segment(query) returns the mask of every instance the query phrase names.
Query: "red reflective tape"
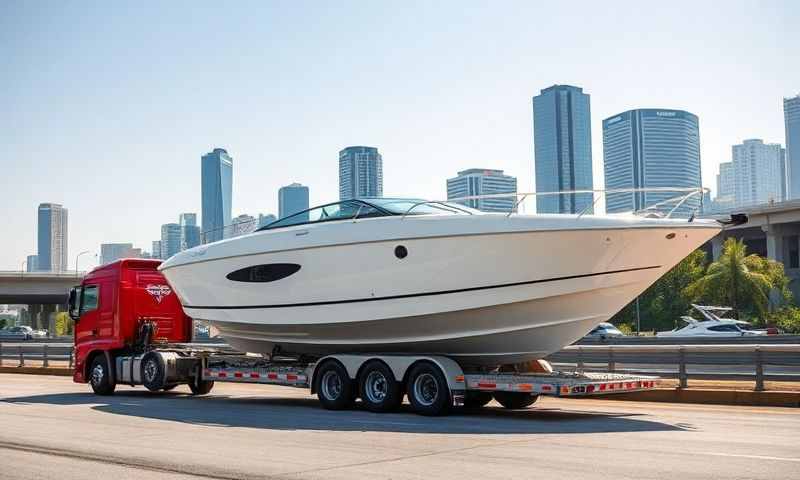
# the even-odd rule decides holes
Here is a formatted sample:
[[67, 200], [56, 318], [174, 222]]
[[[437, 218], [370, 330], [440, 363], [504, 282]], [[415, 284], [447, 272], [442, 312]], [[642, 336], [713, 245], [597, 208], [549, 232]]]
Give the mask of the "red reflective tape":
[[599, 390], [601, 391], [605, 391], [607, 387], [607, 385], [605, 384], [600, 384], [599, 386]]
[[217, 375], [219, 377], [227, 377], [227, 373], [225, 372], [218, 372]]
[[250, 377], [253, 378], [260, 378], [260, 374], [255, 372], [251, 372], [253, 373], [250, 373]]
[[542, 385], [541, 390], [544, 391], [552, 391], [553, 387], [550, 385]]
[[273, 380], [278, 379], [278, 374], [273, 372], [269, 372], [271, 373], [268, 373], [267, 378]]
[[478, 384], [478, 388], [487, 389], [493, 389], [497, 387], [496, 383], [480, 382]]
[[532, 384], [519, 384], [518, 386], [518, 390], [523, 391], [531, 391], [534, 389], [533, 388]]
[[243, 377], [243, 373], [241, 372], [235, 372], [234, 375], [234, 377], [238, 378], [242, 378]]
[[296, 374], [287, 374], [286, 376], [286, 380], [291, 381], [296, 381], [298, 377], [297, 376]]

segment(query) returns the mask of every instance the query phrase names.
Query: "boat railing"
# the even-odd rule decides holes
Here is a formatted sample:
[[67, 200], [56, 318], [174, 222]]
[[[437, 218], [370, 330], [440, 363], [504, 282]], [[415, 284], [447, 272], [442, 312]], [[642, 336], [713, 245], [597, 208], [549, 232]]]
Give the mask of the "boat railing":
[[[403, 218], [411, 214], [417, 208], [423, 205], [443, 205], [453, 209], [458, 205], [475, 208], [479, 201], [510, 198], [514, 199], [510, 209], [506, 212], [508, 217], [516, 213], [525, 200], [529, 198], [569, 195], [592, 195], [592, 200], [576, 212], [579, 219], [594, 209], [600, 198], [606, 197], [610, 194], [644, 194], [651, 193], [660, 194], [675, 193], [676, 195], [663, 199], [651, 205], [634, 210], [629, 213], [642, 216], [653, 216], [663, 218], [670, 218], [677, 212], [688, 213], [688, 217], [692, 219], [703, 209], [703, 197], [710, 189], [703, 187], [682, 188], [674, 187], [650, 187], [648, 188], [599, 189], [587, 189], [541, 192], [513, 192], [467, 196], [446, 200], [428, 200], [416, 202], [404, 212]], [[700, 197], [697, 205], [687, 209], [688, 201], [694, 197]]]

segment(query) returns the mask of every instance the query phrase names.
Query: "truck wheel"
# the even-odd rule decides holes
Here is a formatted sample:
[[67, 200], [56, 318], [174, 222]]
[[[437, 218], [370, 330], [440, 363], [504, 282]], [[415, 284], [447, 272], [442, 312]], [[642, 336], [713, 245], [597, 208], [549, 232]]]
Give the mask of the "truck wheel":
[[439, 367], [429, 362], [420, 362], [412, 368], [408, 375], [407, 388], [407, 395], [414, 411], [419, 414], [430, 416], [440, 415], [446, 413], [450, 405], [450, 392], [445, 378]]
[[154, 352], [146, 353], [141, 361], [141, 377], [142, 383], [149, 391], [161, 391], [165, 386], [165, 370], [160, 357]]
[[384, 363], [378, 360], [374, 360], [367, 363], [362, 370], [359, 381], [360, 396], [366, 409], [373, 412], [387, 412], [397, 409], [402, 401], [402, 394], [399, 383], [395, 380], [395, 376], [389, 367]]
[[193, 395], [204, 395], [209, 393], [212, 389], [214, 385], [214, 381], [204, 380], [194, 377], [188, 384], [189, 387]]
[[537, 401], [539, 395], [521, 392], [495, 392], [494, 397], [501, 405], [507, 409], [520, 409], [528, 407]]
[[90, 377], [89, 382], [95, 394], [102, 395], [113, 395], [116, 385], [115, 379], [113, 378], [105, 355], [101, 353], [101, 354], [95, 356], [91, 364], [90, 371]]
[[344, 367], [338, 361], [328, 361], [321, 366], [318, 371], [316, 376], [317, 380], [317, 392], [319, 400], [323, 407], [332, 410], [343, 410], [351, 407], [354, 399], [353, 383]]
[[466, 392], [464, 403], [463, 407], [467, 409], [475, 409], [483, 407], [489, 403], [493, 398], [491, 393], [485, 392]]

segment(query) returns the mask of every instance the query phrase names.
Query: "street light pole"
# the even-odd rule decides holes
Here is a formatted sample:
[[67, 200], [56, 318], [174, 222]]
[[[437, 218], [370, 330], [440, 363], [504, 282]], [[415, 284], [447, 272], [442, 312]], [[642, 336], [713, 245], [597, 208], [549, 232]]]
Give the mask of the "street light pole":
[[85, 254], [91, 253], [89, 250], [81, 252], [80, 253], [76, 255], [76, 265], [75, 269], [76, 277], [78, 276], [78, 260], [80, 257], [81, 256]]

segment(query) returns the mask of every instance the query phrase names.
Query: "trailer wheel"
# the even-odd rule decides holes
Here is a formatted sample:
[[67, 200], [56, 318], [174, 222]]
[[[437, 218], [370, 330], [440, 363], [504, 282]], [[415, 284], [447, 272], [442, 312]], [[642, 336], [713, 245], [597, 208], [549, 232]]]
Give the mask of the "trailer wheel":
[[467, 409], [475, 409], [483, 407], [489, 403], [493, 398], [491, 393], [485, 392], [466, 392], [463, 407]]
[[141, 361], [141, 377], [142, 383], [149, 391], [161, 391], [165, 386], [165, 369], [160, 357], [155, 352], [152, 352], [145, 354]]
[[102, 395], [113, 395], [116, 385], [115, 379], [113, 378], [105, 356], [103, 353], [96, 355], [91, 364], [90, 371], [90, 377], [89, 382], [95, 394]]
[[214, 385], [214, 381], [204, 380], [200, 379], [194, 376], [188, 384], [190, 390], [193, 395], [204, 395], [209, 393], [212, 389]]
[[373, 412], [387, 412], [397, 409], [402, 401], [402, 394], [400, 385], [396, 380], [392, 370], [384, 363], [378, 360], [374, 360], [369, 362], [364, 366], [360, 375], [359, 382], [360, 397], [366, 409]]
[[430, 416], [442, 415], [447, 412], [450, 402], [450, 391], [443, 373], [440, 368], [429, 362], [420, 362], [413, 367], [409, 373], [407, 383], [407, 395], [414, 411], [419, 414]]
[[520, 409], [528, 407], [537, 401], [539, 395], [521, 392], [495, 392], [494, 397], [501, 405], [507, 409]]
[[316, 376], [318, 398], [323, 407], [330, 410], [343, 410], [351, 407], [354, 399], [354, 394], [352, 382], [346, 370], [339, 362], [330, 360], [324, 363], [318, 370]]

